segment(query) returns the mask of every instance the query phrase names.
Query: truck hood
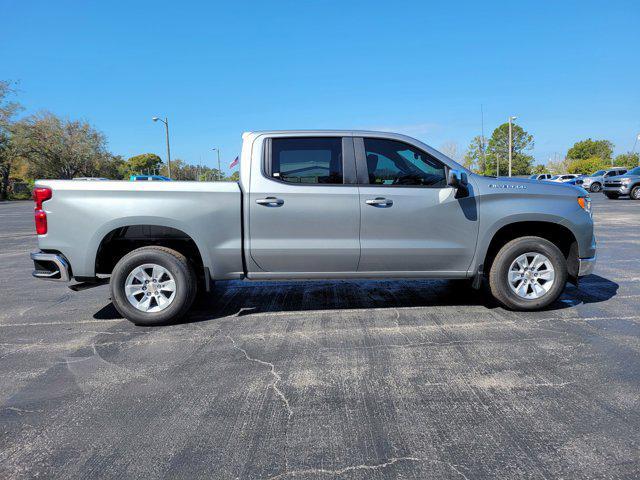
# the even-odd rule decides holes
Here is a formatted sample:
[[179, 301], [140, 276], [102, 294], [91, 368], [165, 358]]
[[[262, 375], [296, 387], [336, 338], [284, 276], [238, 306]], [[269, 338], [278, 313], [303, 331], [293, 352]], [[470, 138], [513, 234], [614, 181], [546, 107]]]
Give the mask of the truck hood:
[[570, 195], [582, 196], [587, 194], [586, 190], [579, 186], [565, 183], [548, 181], [541, 181], [524, 178], [502, 177], [488, 177], [477, 175], [473, 175], [479, 186], [483, 194], [495, 193], [502, 191], [508, 191], [512, 193], [533, 194]]
[[632, 175], [625, 174], [616, 176], [608, 177], [607, 176], [607, 181], [613, 180], [615, 181], [630, 180], [634, 181], [640, 179], [640, 175]]

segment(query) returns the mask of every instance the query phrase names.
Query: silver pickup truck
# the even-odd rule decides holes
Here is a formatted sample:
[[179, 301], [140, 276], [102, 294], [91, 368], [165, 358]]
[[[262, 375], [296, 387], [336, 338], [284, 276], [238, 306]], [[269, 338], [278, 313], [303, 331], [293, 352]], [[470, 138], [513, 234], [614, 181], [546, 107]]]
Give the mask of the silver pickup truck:
[[522, 179], [486, 177], [471, 173], [446, 156], [415, 139], [403, 135], [365, 131], [272, 131], [244, 133], [239, 183], [172, 182], [85, 182], [38, 180], [34, 191], [36, 226], [40, 251], [32, 254], [35, 277], [62, 281], [97, 282], [109, 275], [111, 294], [115, 307], [127, 320], [146, 325], [166, 323], [187, 313], [198, 290], [210, 291], [212, 281], [239, 279], [256, 280], [350, 278], [424, 278], [469, 279], [476, 289], [486, 277], [492, 294], [505, 307], [521, 310], [541, 309], [558, 298], [567, 281], [591, 273], [597, 255], [588, 193], [580, 187]]
[[616, 176], [611, 176], [606, 179], [604, 184], [603, 193], [610, 199], [617, 199], [621, 196], [627, 195], [633, 200], [640, 200], [640, 166], [637, 167]]

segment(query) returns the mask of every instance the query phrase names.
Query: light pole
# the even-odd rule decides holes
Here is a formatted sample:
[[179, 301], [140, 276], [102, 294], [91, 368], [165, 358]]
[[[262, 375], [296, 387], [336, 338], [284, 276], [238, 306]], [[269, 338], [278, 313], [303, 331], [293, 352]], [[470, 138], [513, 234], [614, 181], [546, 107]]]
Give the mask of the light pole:
[[508, 158], [508, 174], [510, 178], [512, 175], [512, 121], [518, 118], [515, 116], [510, 116], [509, 119], [509, 126], [508, 141], [509, 145]]
[[500, 155], [498, 154], [496, 154], [497, 170], [496, 174], [496, 178], [500, 177], [499, 176], [499, 169]]
[[[638, 142], [639, 139], [640, 141], [640, 133], [636, 136], [633, 147], [631, 151], [631, 154], [635, 153], [636, 146]], [[638, 166], [640, 166], [640, 159], [639, 157]]]
[[165, 124], [166, 137], [167, 155], [167, 159], [168, 177], [171, 178], [170, 156], [170, 152], [169, 133], [168, 119], [166, 116], [164, 120], [158, 117], [154, 117], [151, 119], [155, 122], [160, 121]]
[[220, 154], [220, 149], [216, 147], [217, 148], [213, 148], [212, 151], [216, 151], [217, 153], [218, 171], [218, 181], [222, 180], [221, 179], [222, 171], [221, 173]]

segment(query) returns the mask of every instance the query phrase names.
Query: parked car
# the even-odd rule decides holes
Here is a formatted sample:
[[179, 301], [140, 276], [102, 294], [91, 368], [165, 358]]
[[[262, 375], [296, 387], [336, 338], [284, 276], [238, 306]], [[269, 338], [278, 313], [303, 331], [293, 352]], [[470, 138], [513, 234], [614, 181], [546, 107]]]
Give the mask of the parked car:
[[567, 180], [562, 183], [573, 185], [575, 185], [582, 186], [584, 182], [586, 175], [579, 175], [571, 179]]
[[611, 176], [605, 179], [603, 193], [610, 199], [616, 199], [623, 196], [629, 195], [629, 197], [634, 200], [640, 200], [640, 166], [618, 176]]
[[534, 180], [547, 180], [551, 178], [553, 176], [550, 174], [534, 174], [530, 176], [529, 179]]
[[131, 175], [130, 177], [130, 181], [171, 181], [173, 180], [169, 178], [164, 176], [158, 175]]
[[601, 191], [605, 182], [607, 178], [625, 174], [628, 170], [625, 168], [617, 167], [611, 169], [599, 170], [585, 178], [583, 184], [583, 188], [595, 193]]
[[66, 281], [99, 282], [99, 275], [110, 275], [110, 293], [115, 308], [131, 322], [148, 325], [164, 323], [186, 314], [198, 290], [210, 291], [212, 281], [239, 279], [432, 278], [471, 279], [474, 289], [487, 277], [491, 294], [508, 309], [537, 310], [556, 300], [569, 280], [592, 272], [597, 257], [590, 200], [583, 188], [527, 179], [484, 177], [473, 173], [422, 142], [400, 134], [350, 131], [285, 131], [251, 132], [243, 135], [239, 182], [139, 182], [75, 182], [38, 179], [34, 193], [36, 226], [40, 251], [32, 253], [35, 277]]
[[550, 178], [549, 181], [561, 183], [563, 183], [571, 181], [580, 176], [576, 174], [563, 174], [561, 175], [555, 175]]

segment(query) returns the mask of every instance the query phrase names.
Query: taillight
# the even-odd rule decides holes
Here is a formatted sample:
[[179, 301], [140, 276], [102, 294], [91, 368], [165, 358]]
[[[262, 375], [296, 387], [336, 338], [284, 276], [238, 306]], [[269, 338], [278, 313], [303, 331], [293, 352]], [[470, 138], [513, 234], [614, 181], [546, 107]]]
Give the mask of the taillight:
[[52, 198], [52, 189], [42, 187], [38, 187], [33, 190], [33, 198], [36, 204], [35, 209], [41, 211], [43, 202]]
[[36, 204], [34, 214], [37, 235], [43, 235], [47, 233], [47, 217], [42, 205], [44, 201], [48, 200], [52, 198], [52, 189], [42, 187], [38, 187], [33, 190], [33, 198]]
[[47, 233], [47, 219], [46, 212], [42, 210], [35, 210], [34, 215], [35, 215], [35, 219], [36, 231], [38, 235], [43, 235]]

